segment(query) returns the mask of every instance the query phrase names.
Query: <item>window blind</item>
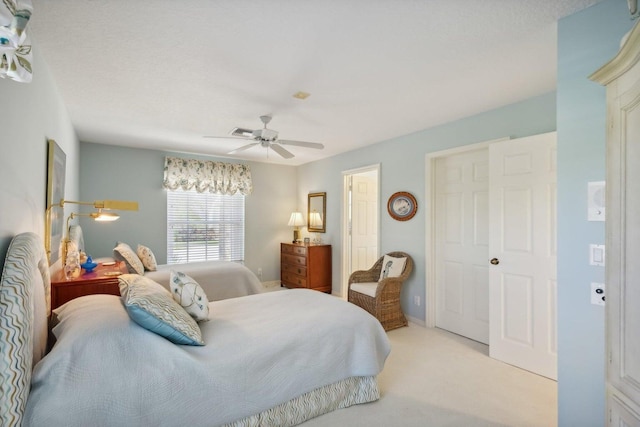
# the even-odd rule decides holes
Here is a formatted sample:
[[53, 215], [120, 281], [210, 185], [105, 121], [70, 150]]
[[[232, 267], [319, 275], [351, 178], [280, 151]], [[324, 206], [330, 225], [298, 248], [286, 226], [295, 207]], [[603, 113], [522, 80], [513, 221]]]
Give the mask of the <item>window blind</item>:
[[171, 264], [211, 260], [244, 261], [244, 194], [226, 195], [176, 190], [167, 192], [167, 263]]

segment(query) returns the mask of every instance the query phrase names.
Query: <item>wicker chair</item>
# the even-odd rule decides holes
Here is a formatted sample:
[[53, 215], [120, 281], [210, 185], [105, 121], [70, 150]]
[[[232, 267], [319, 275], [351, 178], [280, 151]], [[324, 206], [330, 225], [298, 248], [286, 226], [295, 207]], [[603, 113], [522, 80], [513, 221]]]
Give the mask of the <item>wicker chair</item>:
[[[349, 280], [348, 301], [354, 303], [367, 311], [378, 319], [386, 331], [408, 325], [407, 321], [401, 308], [400, 299], [400, 294], [402, 285], [413, 269], [413, 262], [411, 257], [407, 254], [403, 252], [391, 252], [386, 255], [397, 258], [406, 257], [405, 265], [402, 273], [397, 277], [388, 277], [379, 281], [384, 256], [379, 258], [371, 269], [356, 271], [351, 274]], [[352, 283], [377, 283], [374, 297], [370, 296], [352, 289]]]

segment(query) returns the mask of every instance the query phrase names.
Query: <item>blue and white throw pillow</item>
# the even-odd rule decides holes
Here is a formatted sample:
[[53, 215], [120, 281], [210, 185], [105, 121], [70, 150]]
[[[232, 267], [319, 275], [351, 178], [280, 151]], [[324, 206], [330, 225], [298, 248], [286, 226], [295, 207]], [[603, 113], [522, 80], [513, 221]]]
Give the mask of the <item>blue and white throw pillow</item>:
[[170, 287], [174, 300], [180, 304], [197, 322], [209, 320], [209, 301], [202, 287], [193, 279], [184, 273], [171, 270], [170, 275]]
[[148, 278], [134, 274], [119, 275], [119, 286], [122, 300], [127, 311], [132, 320], [141, 326], [177, 344], [196, 345], [204, 345], [200, 329], [195, 321], [178, 303], [174, 301], [171, 295], [164, 287]]

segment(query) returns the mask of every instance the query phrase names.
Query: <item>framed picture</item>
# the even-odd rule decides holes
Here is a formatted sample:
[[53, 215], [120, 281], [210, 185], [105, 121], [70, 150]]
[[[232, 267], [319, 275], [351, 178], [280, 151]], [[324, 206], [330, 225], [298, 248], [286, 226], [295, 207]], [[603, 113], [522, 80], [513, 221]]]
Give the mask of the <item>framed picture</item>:
[[309, 237], [305, 237], [304, 239], [304, 243], [307, 244], [311, 243], [310, 242], [310, 238]]
[[389, 198], [387, 208], [388, 208], [388, 212], [393, 219], [400, 221], [405, 221], [410, 219], [417, 213], [417, 202], [414, 196], [407, 192], [396, 192]]
[[63, 237], [64, 229], [64, 209], [52, 207], [59, 204], [64, 198], [66, 167], [66, 156], [64, 152], [54, 140], [48, 139], [47, 185], [47, 195], [46, 204], [49, 215], [49, 222], [50, 226], [48, 239], [49, 239], [48, 255], [50, 265], [56, 262], [60, 255], [60, 245]]

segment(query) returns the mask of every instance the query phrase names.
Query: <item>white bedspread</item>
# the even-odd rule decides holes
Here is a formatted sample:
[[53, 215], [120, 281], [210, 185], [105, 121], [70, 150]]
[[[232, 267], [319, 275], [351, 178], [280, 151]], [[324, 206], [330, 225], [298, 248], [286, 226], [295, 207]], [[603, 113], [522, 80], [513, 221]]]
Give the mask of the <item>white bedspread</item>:
[[210, 301], [214, 301], [261, 293], [264, 289], [258, 278], [253, 272], [243, 265], [235, 262], [221, 261], [205, 261], [181, 264], [159, 265], [157, 271], [146, 271], [144, 275], [170, 290], [170, 270], [183, 272], [194, 279], [202, 287]]
[[210, 321], [200, 324], [206, 345], [202, 348], [176, 345], [142, 328], [130, 320], [118, 297], [107, 295], [95, 295], [76, 299], [59, 309], [61, 323], [53, 329], [58, 340], [52, 351], [35, 368], [26, 413], [26, 426], [210, 426], [223, 424], [255, 414], [322, 386], [355, 376], [375, 376], [381, 371], [390, 350], [388, 339], [379, 322], [363, 310], [338, 298], [315, 291], [299, 289], [255, 295], [210, 303]]

